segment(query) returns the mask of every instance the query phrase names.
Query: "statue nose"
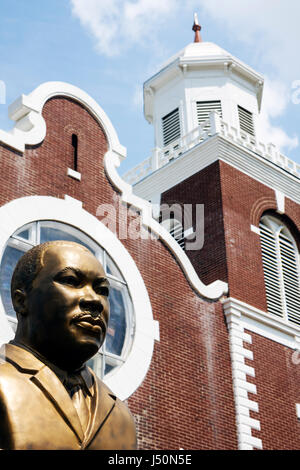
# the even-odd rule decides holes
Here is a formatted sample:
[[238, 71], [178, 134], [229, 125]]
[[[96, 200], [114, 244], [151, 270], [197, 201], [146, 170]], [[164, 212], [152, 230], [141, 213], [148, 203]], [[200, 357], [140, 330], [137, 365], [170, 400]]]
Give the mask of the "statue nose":
[[93, 300], [81, 299], [79, 303], [79, 306], [82, 311], [89, 312], [92, 316], [96, 316], [100, 315], [104, 308], [102, 304], [99, 300]]
[[87, 285], [86, 287], [85, 285], [84, 292], [82, 298], [87, 301], [99, 301], [99, 297], [97, 293], [96, 293], [92, 287]]

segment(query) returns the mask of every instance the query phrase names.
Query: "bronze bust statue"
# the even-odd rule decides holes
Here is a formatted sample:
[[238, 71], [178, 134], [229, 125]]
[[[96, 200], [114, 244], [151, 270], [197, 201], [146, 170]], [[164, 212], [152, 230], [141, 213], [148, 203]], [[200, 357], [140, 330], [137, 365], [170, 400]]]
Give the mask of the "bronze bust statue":
[[76, 243], [64, 241], [56, 241], [36, 246], [23, 255], [16, 266], [11, 283], [12, 300], [18, 319], [18, 325], [14, 340], [2, 347], [0, 354], [0, 449], [41, 450], [63, 450], [136, 449], [136, 433], [133, 419], [126, 405], [114, 395], [85, 363], [94, 356], [104, 341], [109, 317], [109, 284], [102, 266], [88, 249]]

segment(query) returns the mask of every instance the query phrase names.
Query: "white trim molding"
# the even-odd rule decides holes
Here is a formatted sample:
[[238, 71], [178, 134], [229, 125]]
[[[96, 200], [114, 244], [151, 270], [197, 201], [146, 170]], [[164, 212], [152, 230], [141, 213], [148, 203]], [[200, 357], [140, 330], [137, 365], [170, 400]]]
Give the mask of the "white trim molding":
[[[226, 163], [264, 185], [274, 190], [275, 189], [285, 194], [285, 196], [297, 203], [300, 203], [299, 177], [300, 169], [294, 172], [290, 172], [272, 161], [271, 157], [266, 158], [235, 140], [217, 133], [194, 146], [176, 158], [170, 159], [168, 163], [145, 177], [134, 184], [134, 193], [150, 201], [154, 194], [161, 194], [219, 160]], [[180, 153], [180, 146], [177, 151]], [[300, 165], [295, 162], [295, 166]]]
[[284, 214], [285, 212], [285, 194], [278, 190], [275, 190], [275, 194], [277, 206], [277, 212], [280, 214]]
[[251, 231], [257, 234], [258, 235], [260, 235], [260, 228], [256, 226], [252, 225], [250, 227]]
[[245, 329], [241, 321], [241, 315], [239, 311], [234, 308], [227, 309], [224, 306], [224, 310], [226, 318], [229, 334], [230, 353], [231, 357], [233, 387], [235, 403], [238, 440], [239, 450], [250, 450], [263, 448], [262, 440], [252, 436], [252, 429], [260, 431], [260, 420], [251, 418], [250, 411], [259, 412], [259, 407], [257, 402], [248, 398], [248, 393], [257, 394], [256, 385], [247, 381], [247, 375], [255, 377], [255, 371], [254, 367], [245, 364], [245, 357], [249, 360], [254, 360], [252, 350], [244, 348], [244, 342], [251, 344], [252, 340], [251, 335], [245, 333]]
[[81, 181], [81, 173], [70, 168], [68, 168], [67, 171], [67, 176], [69, 176], [79, 181]]
[[[105, 380], [110, 389], [122, 400], [126, 399], [137, 389], [144, 379], [150, 366], [154, 347], [154, 340], [159, 338], [158, 322], [153, 320], [151, 304], [145, 284], [133, 259], [118, 238], [103, 224], [96, 218], [82, 208], [80, 202], [68, 196], [64, 200], [45, 196], [31, 196], [13, 200], [0, 208], [1, 225], [0, 230], [0, 253], [1, 259], [8, 240], [14, 232], [26, 224], [40, 220], [51, 220], [71, 225], [85, 233], [106, 250], [115, 262], [125, 279], [132, 299], [135, 315], [135, 332], [131, 350], [124, 364]], [[0, 298], [0, 343], [4, 343], [10, 340], [14, 335]]]
[[81, 89], [64, 82], [53, 81], [44, 83], [39, 86], [28, 95], [22, 95], [13, 103], [9, 107], [9, 117], [16, 122], [11, 132], [0, 131], [0, 141], [9, 146], [21, 152], [25, 151], [25, 145], [37, 145], [41, 143], [46, 135], [46, 124], [42, 114], [44, 104], [50, 99], [56, 96], [64, 96], [81, 103], [95, 118], [102, 127], [107, 137], [110, 151], [115, 152], [121, 158], [126, 158], [126, 149], [119, 142], [117, 134], [109, 118], [97, 102]]
[[256, 394], [256, 388], [253, 384], [249, 384], [246, 379], [246, 374], [255, 377], [255, 372], [254, 361], [252, 367], [245, 365], [244, 360], [246, 358], [254, 360], [252, 351], [243, 347], [243, 342], [252, 343], [252, 338], [250, 334], [245, 334], [245, 330], [255, 333], [295, 350], [299, 351], [300, 337], [300, 327], [236, 299], [232, 298], [222, 300], [224, 312], [228, 326], [232, 366], [233, 384], [236, 409], [236, 419], [238, 431], [239, 447], [241, 449], [262, 448], [263, 444], [261, 440], [251, 436], [251, 429], [261, 430], [259, 420], [253, 420], [249, 415], [249, 410], [259, 411], [258, 404], [252, 400], [248, 400], [247, 395], [248, 392]]
[[300, 327], [279, 317], [258, 309], [248, 304], [233, 298], [229, 298], [222, 301], [224, 312], [226, 317], [229, 315], [235, 314], [239, 319], [240, 324], [246, 329], [295, 350], [299, 350], [300, 338]]

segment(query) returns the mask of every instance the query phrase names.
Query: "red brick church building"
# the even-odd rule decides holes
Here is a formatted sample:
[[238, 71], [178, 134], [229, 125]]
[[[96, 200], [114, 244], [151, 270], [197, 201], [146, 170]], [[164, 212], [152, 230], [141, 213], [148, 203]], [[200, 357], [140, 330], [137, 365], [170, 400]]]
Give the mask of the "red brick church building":
[[64, 239], [77, 241], [89, 247], [103, 264], [111, 283], [111, 317], [106, 344], [90, 362], [95, 371], [120, 398], [127, 401], [137, 424], [139, 449], [300, 449], [300, 273], [299, 260], [300, 238], [300, 166], [286, 157], [271, 143], [265, 142], [259, 128], [259, 115], [263, 92], [264, 77], [215, 44], [203, 42], [196, 30], [196, 40], [173, 57], [144, 84], [144, 116], [154, 127], [155, 145], [150, 157], [122, 177], [118, 168], [126, 153], [109, 118], [98, 104], [82, 90], [62, 82], [46, 82], [28, 95], [23, 95], [9, 107], [9, 115], [16, 122], [11, 132], [0, 131], [0, 257], [0, 343], [10, 340], [16, 327], [16, 318], [10, 299], [10, 279], [17, 260], [28, 249], [47, 240]]

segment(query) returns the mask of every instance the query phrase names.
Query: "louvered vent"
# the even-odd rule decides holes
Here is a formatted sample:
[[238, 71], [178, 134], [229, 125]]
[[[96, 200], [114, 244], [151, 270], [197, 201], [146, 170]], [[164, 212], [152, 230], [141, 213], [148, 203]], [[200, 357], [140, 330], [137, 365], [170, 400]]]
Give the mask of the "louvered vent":
[[288, 319], [292, 322], [300, 325], [300, 299], [299, 276], [299, 270], [297, 256], [294, 245], [282, 232], [280, 232], [279, 239], [280, 249], [282, 268], [285, 297], [286, 308]]
[[170, 144], [172, 142], [176, 140], [181, 137], [180, 127], [179, 108], [177, 108], [171, 112], [167, 115], [162, 118], [163, 141], [163, 145], [166, 146]]
[[268, 310], [272, 314], [282, 317], [283, 315], [283, 306], [281, 297], [281, 288], [280, 273], [275, 236], [269, 228], [262, 223], [260, 225], [260, 231], [262, 254], [266, 293]]
[[[196, 103], [197, 107], [197, 115], [198, 125], [202, 124], [203, 123], [208, 120], [212, 111], [217, 111], [222, 119], [222, 112], [221, 101], [206, 101], [204, 102], [198, 102]], [[204, 127], [205, 131], [209, 130], [210, 126], [209, 124]]]
[[174, 237], [177, 242], [181, 247], [184, 251], [185, 247], [185, 239], [184, 235], [183, 228], [180, 222], [176, 222], [175, 220], [173, 227], [170, 230], [170, 234]]
[[240, 106], [238, 106], [238, 111], [240, 127], [241, 130], [253, 136], [255, 136], [254, 126], [253, 119], [253, 114]]
[[284, 318], [300, 326], [300, 282], [299, 259], [299, 254], [295, 244], [285, 228], [280, 221], [277, 221], [273, 218], [264, 218], [265, 223], [261, 222], [260, 227], [260, 232], [263, 264], [268, 311], [273, 314]]

